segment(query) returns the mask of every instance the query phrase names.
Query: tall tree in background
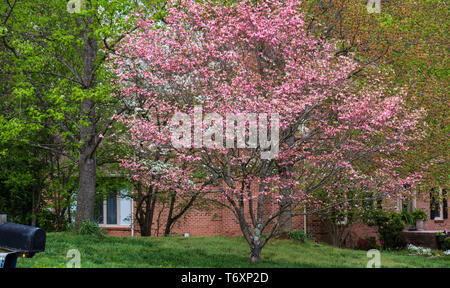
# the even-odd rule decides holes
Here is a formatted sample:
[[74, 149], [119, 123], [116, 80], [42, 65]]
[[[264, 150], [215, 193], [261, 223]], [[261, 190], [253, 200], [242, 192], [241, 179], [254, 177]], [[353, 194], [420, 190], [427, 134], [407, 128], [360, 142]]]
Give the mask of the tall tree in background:
[[[110, 54], [114, 52], [115, 46], [128, 33], [133, 30], [132, 11], [142, 4], [137, 1], [120, 1], [98, 0], [72, 1], [69, 3], [80, 6], [68, 10], [68, 2], [56, 0], [46, 1], [3, 0], [1, 4], [1, 39], [4, 49], [3, 54], [11, 59], [9, 65], [2, 67], [2, 75], [8, 75], [14, 85], [12, 95], [29, 101], [23, 112], [26, 118], [22, 122], [27, 124], [32, 123], [37, 130], [46, 128], [53, 137], [52, 141], [38, 143], [31, 137], [25, 137], [29, 130], [24, 128], [9, 138], [28, 139], [27, 144], [46, 150], [53, 151], [73, 159], [77, 163], [79, 170], [79, 182], [77, 192], [76, 228], [84, 220], [94, 220], [95, 185], [97, 163], [96, 156], [97, 148], [110, 127], [108, 118], [119, 111], [115, 103], [110, 101], [110, 76], [104, 65]], [[11, 125], [19, 120], [14, 116], [7, 122]]]
[[[340, 44], [336, 56], [353, 54], [360, 66], [350, 76], [358, 81], [366, 81], [378, 77], [378, 70], [387, 68], [386, 84], [393, 88], [401, 85], [406, 93], [402, 96], [411, 109], [424, 108], [427, 112], [426, 123], [418, 123], [426, 136], [409, 143], [409, 148], [401, 157], [406, 157], [403, 166], [398, 168], [399, 172], [406, 174], [412, 171], [420, 172], [424, 178], [421, 182], [427, 189], [440, 185], [448, 188], [450, 178], [448, 177], [449, 153], [448, 138], [449, 124], [448, 112], [449, 105], [447, 88], [448, 70], [447, 34], [448, 28], [448, 3], [444, 1], [381, 1], [381, 13], [369, 13], [367, 8], [368, 0], [315, 0], [302, 2], [302, 8], [305, 13], [309, 32], [322, 39], [335, 41]], [[285, 200], [286, 211], [283, 215], [285, 224], [279, 228], [282, 236], [292, 229], [291, 220], [293, 213], [289, 200]], [[291, 191], [285, 191], [288, 195]]]
[[427, 111], [426, 124], [422, 126], [426, 137], [411, 144], [411, 148], [407, 155], [404, 169], [408, 171], [423, 171], [424, 184], [430, 188], [438, 185], [449, 186], [449, 143], [448, 139], [450, 119], [448, 113], [449, 106], [448, 91], [448, 14], [448, 1], [435, 0], [427, 1], [399, 0], [381, 1], [381, 13], [368, 13], [365, 0], [316, 0], [303, 2], [303, 9], [307, 11], [309, 30], [325, 39], [334, 39], [341, 42], [339, 54], [355, 53], [361, 67], [354, 76], [361, 79], [373, 77], [374, 67], [390, 67], [392, 71], [389, 76], [393, 85], [401, 85], [406, 90], [405, 99], [411, 108], [423, 107]]

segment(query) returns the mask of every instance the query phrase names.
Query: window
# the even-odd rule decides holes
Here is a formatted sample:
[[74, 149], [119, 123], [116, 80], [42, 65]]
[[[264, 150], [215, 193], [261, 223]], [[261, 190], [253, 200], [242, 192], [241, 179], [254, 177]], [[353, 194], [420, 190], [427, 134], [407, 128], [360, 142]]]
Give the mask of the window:
[[[412, 213], [416, 208], [416, 192], [414, 191], [412, 195], [412, 197], [409, 197], [407, 198], [403, 196], [399, 196], [401, 197], [397, 199], [397, 212], [407, 211], [408, 213]], [[405, 184], [403, 187], [405, 190], [410, 189], [410, 185], [409, 184]]]
[[438, 220], [447, 219], [448, 219], [448, 194], [446, 190], [439, 187], [440, 188], [433, 189], [431, 190], [430, 195], [430, 219]]
[[410, 213], [414, 212], [414, 211], [416, 207], [416, 202], [415, 198], [413, 199], [400, 199], [399, 204], [399, 211], [406, 211]]
[[117, 196], [115, 195], [113, 196], [108, 196], [106, 200], [106, 224], [108, 225], [112, 225], [117, 224], [117, 211], [118, 213], [117, 204]]
[[406, 211], [410, 213], [414, 212], [414, 211], [416, 207], [416, 197], [415, 195], [411, 198], [399, 198], [397, 202], [397, 212]]
[[131, 224], [132, 202], [129, 197], [124, 196], [125, 193], [119, 193], [119, 195], [112, 195], [108, 196], [105, 200], [97, 202], [95, 216], [95, 220], [98, 224], [103, 225], [111, 225], [128, 226]]

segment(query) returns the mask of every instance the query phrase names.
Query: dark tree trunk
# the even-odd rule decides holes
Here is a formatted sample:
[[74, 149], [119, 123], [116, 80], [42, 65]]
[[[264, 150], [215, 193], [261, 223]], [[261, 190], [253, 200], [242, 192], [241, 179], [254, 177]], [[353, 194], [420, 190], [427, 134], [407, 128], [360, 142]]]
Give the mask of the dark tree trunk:
[[[83, 143], [80, 153], [79, 168], [79, 183], [77, 199], [77, 204], [75, 224], [75, 229], [78, 229], [84, 220], [94, 221], [95, 195], [96, 173], [95, 133], [95, 125], [81, 126], [81, 136]], [[82, 108], [83, 114], [93, 116], [94, 114], [94, 101], [91, 99], [86, 99], [83, 101]]]
[[167, 219], [166, 224], [165, 230], [164, 232], [164, 236], [169, 236], [173, 222], [173, 218], [172, 217], [176, 199], [176, 194], [174, 193], [172, 193], [170, 201], [170, 205]]
[[67, 213], [67, 221], [70, 225], [72, 222], [71, 206], [71, 197], [69, 196], [67, 200], [67, 208], [68, 206]]
[[[279, 227], [278, 231], [277, 236], [281, 238], [287, 238], [289, 233], [292, 229], [292, 201], [291, 196], [292, 192], [290, 186], [280, 191], [283, 197], [280, 203], [280, 212], [281, 210]], [[291, 177], [292, 169], [292, 165], [287, 165], [281, 168], [282, 177], [287, 180]], [[295, 141], [294, 134], [292, 128], [287, 132], [292, 135], [287, 139], [287, 144], [290, 146], [294, 145]]]
[[258, 246], [252, 246], [250, 249], [250, 254], [249, 261], [253, 263], [261, 263], [262, 259], [262, 247]]
[[262, 260], [262, 250], [264, 245], [261, 238], [262, 236], [262, 232], [260, 228], [254, 227], [252, 228], [246, 220], [245, 215], [241, 209], [241, 213], [237, 213], [240, 227], [245, 239], [249, 245], [250, 249], [249, 261], [253, 263], [260, 263]]
[[140, 228], [140, 235], [144, 237], [151, 236], [151, 228], [148, 224], [150, 215], [150, 208], [149, 210], [150, 204], [149, 206], [150, 197], [147, 195], [142, 198], [138, 199], [137, 208], [136, 218]]
[[137, 204], [136, 219], [140, 227], [140, 232], [141, 236], [151, 236], [152, 232], [154, 213], [156, 204], [156, 200], [158, 189], [153, 189], [153, 187], [150, 187], [146, 195], [144, 195], [142, 189], [143, 189], [141, 184], [138, 184], [138, 195]]
[[175, 205], [177, 197], [176, 193], [171, 194], [171, 201], [165, 229], [164, 236], [169, 236], [172, 228], [176, 221], [182, 217], [194, 204], [199, 194], [197, 193], [193, 195], [192, 196], [189, 200], [189, 201], [178, 213], [174, 215], [175, 207]]
[[56, 217], [56, 232], [60, 232], [64, 230], [65, 224], [64, 226], [65, 214], [66, 208], [63, 208], [56, 212], [55, 211]]
[[277, 236], [281, 238], [287, 238], [289, 233], [292, 229], [292, 202], [290, 198], [283, 198], [280, 204], [280, 208], [282, 212], [280, 215], [280, 227], [278, 231], [278, 235]]
[[162, 203], [162, 206], [158, 213], [158, 215], [156, 221], [156, 227], [155, 232], [156, 230], [156, 236], [158, 237], [160, 234], [160, 229], [162, 225], [161, 220], [162, 213], [164, 212], [165, 208], [165, 203]]
[[[79, 228], [81, 224], [84, 220], [94, 221], [95, 197], [96, 173], [96, 150], [97, 146], [95, 110], [95, 100], [90, 98], [85, 98], [81, 105], [81, 119], [87, 123], [87, 125], [82, 125], [80, 129], [80, 138], [82, 142], [82, 146], [80, 150], [79, 169], [79, 183], [77, 199], [77, 207], [75, 223], [75, 231]], [[84, 20], [84, 29], [81, 34], [84, 42], [83, 57], [83, 89], [86, 91], [96, 87], [95, 62], [97, 60], [98, 46], [97, 40], [95, 36], [89, 35], [91, 29], [87, 26], [94, 20], [92, 18]]]
[[150, 209], [148, 214], [147, 223], [149, 234], [149, 236], [151, 236], [153, 224], [153, 221], [156, 203], [156, 198], [158, 191], [158, 189], [153, 189], [155, 190], [151, 195], [151, 202]]
[[37, 214], [39, 213], [40, 201], [41, 197], [41, 193], [40, 188], [36, 187], [33, 188], [32, 197], [32, 201], [31, 222], [31, 226], [35, 227], [37, 223]]

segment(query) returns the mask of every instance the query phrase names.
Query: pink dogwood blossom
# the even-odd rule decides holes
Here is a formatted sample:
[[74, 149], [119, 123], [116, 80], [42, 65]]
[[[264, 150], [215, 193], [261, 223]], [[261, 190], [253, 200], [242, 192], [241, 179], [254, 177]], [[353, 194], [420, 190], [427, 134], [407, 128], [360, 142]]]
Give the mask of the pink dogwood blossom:
[[[168, 14], [163, 24], [149, 19], [141, 19], [137, 32], [127, 37], [114, 59], [114, 70], [118, 77], [119, 95], [130, 110], [126, 117], [116, 117], [129, 128], [129, 143], [141, 157], [122, 159], [122, 166], [132, 171], [134, 178], [161, 189], [175, 189], [181, 193], [200, 189], [199, 183], [192, 181], [193, 172], [202, 171], [204, 181], [212, 182], [210, 199], [230, 209], [238, 221], [243, 233], [251, 248], [251, 261], [261, 260], [261, 250], [282, 223], [281, 216], [288, 209], [294, 211], [306, 203], [313, 211], [328, 204], [314, 197], [316, 191], [328, 193], [335, 204], [343, 200], [338, 191], [349, 189], [373, 193], [374, 197], [388, 197], [400, 192], [408, 181], [413, 189], [418, 177], [401, 175], [397, 170], [402, 162], [396, 156], [407, 149], [407, 144], [421, 135], [414, 128], [422, 116], [423, 111], [406, 111], [401, 92], [391, 96], [378, 78], [361, 85], [350, 76], [359, 66], [351, 56], [335, 56], [338, 49], [336, 44], [314, 38], [308, 31], [298, 0], [253, 2], [246, 0], [227, 6], [207, 2], [199, 3], [189, 0], [180, 0], [168, 4]], [[244, 113], [277, 113], [280, 117], [280, 151], [276, 159], [267, 160], [261, 159], [258, 149], [208, 149], [204, 148], [176, 149], [170, 143], [170, 119], [177, 111], [192, 115], [195, 105], [202, 106], [204, 113]]]

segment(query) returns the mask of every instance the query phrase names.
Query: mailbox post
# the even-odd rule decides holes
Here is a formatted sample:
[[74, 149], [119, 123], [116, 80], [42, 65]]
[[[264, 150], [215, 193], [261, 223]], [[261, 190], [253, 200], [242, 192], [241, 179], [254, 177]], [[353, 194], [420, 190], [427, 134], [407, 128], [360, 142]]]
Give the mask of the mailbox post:
[[7, 222], [7, 215], [3, 214], [0, 214], [0, 225]]

